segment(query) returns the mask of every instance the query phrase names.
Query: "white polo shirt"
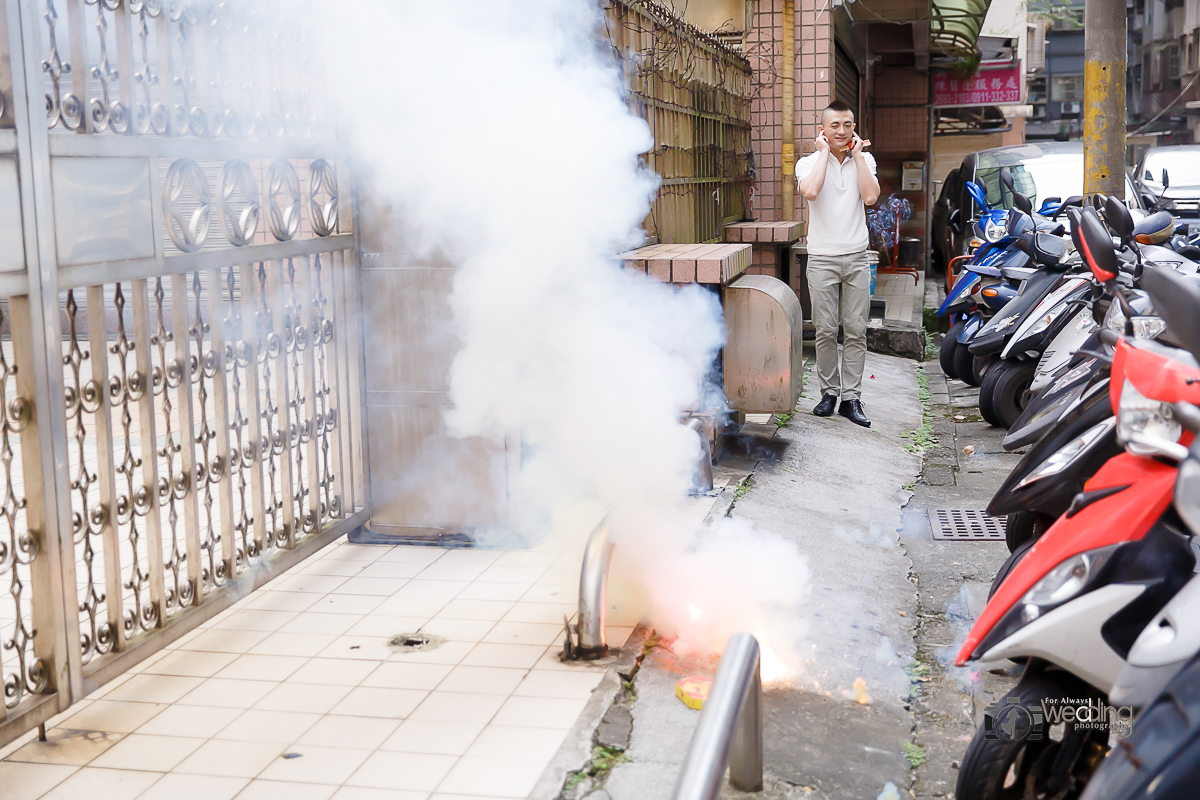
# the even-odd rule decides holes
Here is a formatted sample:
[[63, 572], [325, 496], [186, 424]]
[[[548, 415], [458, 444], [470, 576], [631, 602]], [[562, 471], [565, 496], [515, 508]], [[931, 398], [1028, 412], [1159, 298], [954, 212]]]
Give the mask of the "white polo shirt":
[[[808, 202], [809, 209], [806, 240], [808, 253], [820, 255], [846, 255], [866, 250], [869, 244], [864, 205], [859, 191], [857, 169], [854, 159], [848, 156], [840, 165], [835, 155], [828, 158], [825, 182], [816, 199]], [[797, 184], [811, 173], [822, 153], [815, 152], [798, 160], [795, 170]], [[876, 162], [870, 153], [863, 153], [863, 159], [872, 175], [876, 175]]]

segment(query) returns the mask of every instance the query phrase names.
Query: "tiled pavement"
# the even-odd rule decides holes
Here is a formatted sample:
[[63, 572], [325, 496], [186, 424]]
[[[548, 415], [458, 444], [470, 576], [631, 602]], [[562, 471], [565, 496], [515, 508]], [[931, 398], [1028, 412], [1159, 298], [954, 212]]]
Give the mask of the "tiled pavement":
[[[0, 797], [4, 800], [270, 800], [460, 800], [527, 796], [606, 672], [597, 665], [563, 665], [558, 659], [564, 615], [574, 615], [578, 588], [580, 532], [565, 533], [528, 551], [471, 550], [334, 544], [51, 720], [46, 744], [29, 734], [0, 752]], [[609, 608], [609, 644], [620, 647], [641, 615], [634, 608]], [[434, 649], [401, 653], [387, 645], [392, 636], [418, 631], [446, 640]], [[704, 497], [689, 508], [699, 522], [713, 505]]]

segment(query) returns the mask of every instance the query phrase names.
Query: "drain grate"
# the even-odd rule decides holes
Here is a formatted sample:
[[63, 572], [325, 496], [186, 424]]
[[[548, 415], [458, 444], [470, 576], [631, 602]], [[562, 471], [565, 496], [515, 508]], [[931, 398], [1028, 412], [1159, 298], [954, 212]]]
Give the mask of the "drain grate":
[[394, 637], [389, 641], [389, 647], [402, 652], [407, 652], [434, 649], [444, 641], [440, 637], [418, 632], [402, 634]]
[[1005, 525], [1006, 517], [992, 517], [982, 510], [950, 508], [929, 510], [929, 517], [933, 538], [937, 540], [968, 541], [1003, 541], [1005, 537]]

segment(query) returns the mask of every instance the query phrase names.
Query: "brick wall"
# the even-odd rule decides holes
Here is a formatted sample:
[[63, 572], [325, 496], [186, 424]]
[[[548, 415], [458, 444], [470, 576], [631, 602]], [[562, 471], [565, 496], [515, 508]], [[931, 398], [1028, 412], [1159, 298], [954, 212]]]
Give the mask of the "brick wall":
[[744, 51], [753, 69], [751, 110], [752, 144], [756, 158], [758, 175], [754, 198], [753, 218], [764, 221], [776, 221], [780, 220], [779, 209], [781, 166], [781, 122], [782, 84], [781, 80], [782, 0], [760, 0], [756, 5], [752, 28], [745, 40]]

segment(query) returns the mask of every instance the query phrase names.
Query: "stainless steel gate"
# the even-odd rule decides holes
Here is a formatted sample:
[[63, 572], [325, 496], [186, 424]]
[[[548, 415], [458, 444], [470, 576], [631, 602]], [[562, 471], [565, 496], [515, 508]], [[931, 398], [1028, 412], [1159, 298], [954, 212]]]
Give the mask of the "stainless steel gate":
[[364, 523], [369, 510], [363, 452], [362, 352], [357, 252], [349, 165], [328, 103], [328, 80], [308, 56], [319, 44], [314, 27], [245, 4], [208, 0], [0, 0], [0, 421], [0, 745], [34, 727], [332, 539]]

